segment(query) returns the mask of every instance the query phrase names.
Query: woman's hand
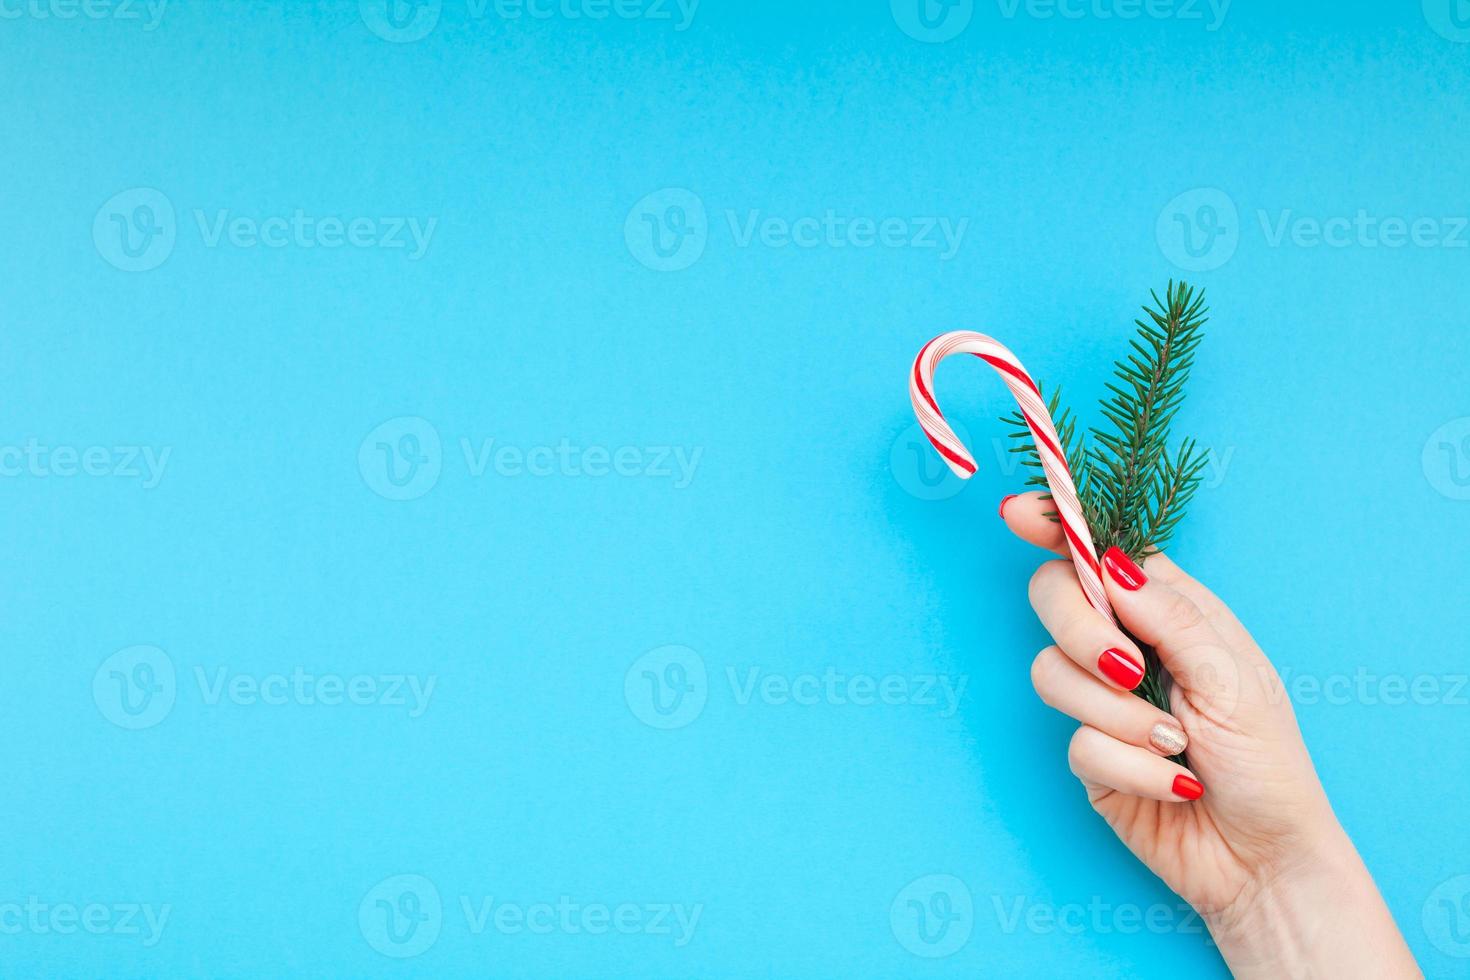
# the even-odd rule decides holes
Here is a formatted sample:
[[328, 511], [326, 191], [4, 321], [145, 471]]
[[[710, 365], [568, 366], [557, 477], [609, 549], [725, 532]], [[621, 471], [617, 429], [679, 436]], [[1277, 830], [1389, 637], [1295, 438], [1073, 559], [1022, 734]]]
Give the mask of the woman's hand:
[[[1094, 807], [1132, 852], [1203, 915], [1228, 964], [1237, 976], [1414, 977], [1420, 972], [1366, 870], [1336, 819], [1313, 767], [1279, 677], [1251, 636], [1221, 601], [1162, 554], [1148, 558], [1140, 568], [1114, 549], [1103, 560], [1108, 597], [1125, 628], [1154, 649], [1173, 678], [1168, 714], [1130, 693], [1142, 678], [1143, 658], [1137, 644], [1087, 603], [1070, 560], [1043, 563], [1030, 582], [1030, 600], [1056, 644], [1040, 652], [1032, 666], [1032, 680], [1043, 701], [1083, 723], [1071, 740], [1068, 759]], [[1023, 539], [1066, 556], [1061, 527], [1049, 518], [1050, 502], [1034, 492], [1007, 499], [1000, 512], [1011, 530]], [[1188, 770], [1167, 759], [1187, 748]]]

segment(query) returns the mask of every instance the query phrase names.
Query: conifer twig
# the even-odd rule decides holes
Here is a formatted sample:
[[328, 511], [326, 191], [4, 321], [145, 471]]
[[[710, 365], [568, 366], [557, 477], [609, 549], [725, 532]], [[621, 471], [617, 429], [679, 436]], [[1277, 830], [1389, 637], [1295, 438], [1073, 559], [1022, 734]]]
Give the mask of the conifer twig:
[[[1079, 433], [1074, 415], [1062, 405], [1059, 391], [1053, 390], [1048, 405], [1068, 460], [1072, 462], [1079, 499], [1099, 554], [1115, 545], [1137, 561], [1162, 549], [1177, 528], [1199, 484], [1208, 456], [1193, 439], [1186, 440], [1171, 454], [1168, 448], [1171, 425], [1182, 403], [1186, 385], [1207, 316], [1203, 291], [1170, 281], [1163, 300], [1152, 292], [1153, 306], [1143, 308], [1147, 318], [1135, 320], [1139, 333], [1130, 343], [1131, 353], [1115, 364], [1115, 376], [1099, 409], [1110, 427], [1089, 429], [1090, 441]], [[1025, 484], [1046, 487], [1040, 457], [1023, 416], [1016, 411], [1003, 419], [1017, 443], [1012, 449], [1033, 472]], [[1166, 676], [1154, 651], [1140, 643], [1146, 659], [1146, 676], [1135, 692], [1167, 712], [1169, 704]]]

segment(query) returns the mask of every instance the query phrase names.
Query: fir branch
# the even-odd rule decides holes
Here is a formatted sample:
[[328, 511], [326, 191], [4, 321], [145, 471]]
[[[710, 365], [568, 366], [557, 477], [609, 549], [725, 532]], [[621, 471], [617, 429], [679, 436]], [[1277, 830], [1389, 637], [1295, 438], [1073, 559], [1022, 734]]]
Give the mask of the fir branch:
[[1141, 557], [1162, 551], [1182, 518], [1198, 486], [1204, 469], [1208, 462], [1208, 454], [1191, 439], [1181, 445], [1172, 459], [1166, 457], [1161, 459], [1150, 482], [1150, 498], [1146, 505], [1143, 519], [1135, 524], [1120, 547], [1127, 553]]
[[[1021, 464], [1031, 470], [1024, 482], [1025, 486], [1047, 489], [1048, 485], [1040, 455], [1023, 414], [1017, 410], [1002, 418], [1002, 422], [1013, 430], [1008, 435], [1017, 442], [1007, 452], [1022, 455]], [[1067, 461], [1087, 459], [1087, 448], [1071, 410], [1061, 403], [1061, 395], [1058, 387], [1046, 401], [1047, 410], [1059, 437], [1059, 444]], [[1088, 471], [1085, 467], [1073, 473], [1074, 483], [1089, 527], [1094, 526], [1098, 511]], [[1047, 515], [1055, 520], [1055, 513]]]
[[[1112, 396], [1102, 401], [1101, 412], [1112, 424], [1111, 430], [1094, 428], [1087, 464], [1096, 470], [1094, 484], [1099, 494], [1100, 519], [1093, 531], [1100, 551], [1115, 545], [1138, 559], [1153, 542], [1148, 535], [1160, 527], [1170, 531], [1173, 527], [1150, 518], [1152, 506], [1163, 500], [1171, 501], [1164, 513], [1183, 514], [1176, 502], [1180, 493], [1191, 496], [1194, 484], [1172, 487], [1173, 469], [1167, 464], [1167, 447], [1171, 424], [1181, 404], [1196, 348], [1202, 339], [1202, 327], [1207, 321], [1204, 294], [1183, 283], [1170, 282], [1163, 302], [1152, 292], [1153, 306], [1144, 308], [1148, 320], [1135, 320], [1140, 332], [1130, 345], [1134, 352], [1115, 364], [1115, 381], [1106, 385]], [[1194, 467], [1193, 448], [1190, 456], [1179, 461]]]
[[[1184, 391], [1207, 317], [1203, 291], [1170, 281], [1163, 301], [1152, 292], [1153, 307], [1144, 307], [1146, 319], [1135, 320], [1139, 333], [1130, 343], [1131, 353], [1115, 364], [1115, 379], [1106, 386], [1110, 394], [1099, 407], [1110, 428], [1090, 428], [1090, 441], [1079, 432], [1073, 414], [1061, 403], [1060, 392], [1054, 390], [1047, 404], [1067, 459], [1071, 462], [1080, 501], [1098, 553], [1116, 545], [1136, 561], [1162, 549], [1177, 528], [1197, 488], [1209, 456], [1192, 440], [1185, 440], [1171, 456], [1168, 449], [1171, 425], [1182, 403]], [[1026, 478], [1026, 486], [1047, 486], [1039, 454], [1023, 415], [1018, 411], [1004, 418], [1017, 444], [1011, 448], [1033, 472]], [[1155, 652], [1140, 642], [1146, 663], [1146, 677], [1134, 693], [1165, 710], [1170, 710], [1166, 676]]]

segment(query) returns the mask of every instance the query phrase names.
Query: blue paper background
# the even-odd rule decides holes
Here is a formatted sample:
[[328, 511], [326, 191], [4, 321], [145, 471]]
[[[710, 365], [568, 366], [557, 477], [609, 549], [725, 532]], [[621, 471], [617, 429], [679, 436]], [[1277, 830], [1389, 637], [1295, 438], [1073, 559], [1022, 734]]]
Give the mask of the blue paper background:
[[[926, 31], [911, 4], [703, 0], [683, 30], [677, 5], [625, 0], [604, 20], [452, 0], [385, 18], [384, 2], [172, 2], [155, 21], [147, 8], [6, 0], [0, 34], [4, 91], [0, 464], [8, 790], [0, 796], [0, 956], [6, 976], [1224, 976], [1209, 942], [1088, 809], [1063, 757], [1071, 725], [1034, 699], [1025, 667], [1045, 640], [1023, 592], [1038, 555], [1003, 533], [994, 505], [1019, 484], [990, 451], [1006, 393], [979, 363], [943, 369], [942, 403], [974, 433], [981, 474], [937, 501], [916, 466], [904, 372], [925, 338], [952, 327], [993, 331], [1082, 408], [1091, 406], [1148, 290], [1182, 274], [1208, 288], [1214, 317], [1180, 425], [1218, 453], [1174, 554], [1230, 601], [1294, 684], [1301, 723], [1331, 796], [1430, 976], [1463, 975], [1470, 945], [1465, 586], [1470, 530], [1470, 234], [1465, 233], [1470, 14], [1462, 0], [1390, 5], [1207, 3], [961, 3]], [[808, 247], [740, 240], [748, 221], [831, 213], [919, 234], [926, 219], [968, 220], [959, 249], [858, 246], [840, 230]], [[298, 671], [388, 688], [396, 674], [435, 680], [427, 707], [209, 695], [220, 670], [256, 683]], [[396, 217], [435, 222], [426, 249], [325, 245], [319, 229], [253, 245], [249, 228], [299, 211], [309, 220], [367, 218], [380, 242]], [[889, 679], [892, 705], [742, 693], [754, 676]], [[1433, 219], [1399, 248], [1360, 230], [1316, 246], [1298, 219], [1356, 218]], [[476, 924], [470, 910], [563, 902], [581, 909], [547, 930]], [[422, 456], [411, 500], [395, 500], [378, 442]], [[490, 441], [532, 454], [544, 475], [465, 458]], [[631, 934], [589, 932], [586, 907], [626, 905]], [[929, 675], [965, 680], [956, 711], [918, 696]], [[655, 921], [657, 905], [700, 909], [691, 939]], [[624, 475], [587, 476], [587, 446], [623, 452]], [[660, 446], [699, 454], [690, 480], [661, 475]], [[126, 447], [169, 455], [158, 480], [132, 475]], [[170, 910], [160, 935], [120, 921], [128, 905]], [[646, 676], [679, 680], [687, 700], [652, 702]], [[909, 898], [956, 917], [922, 934]], [[421, 919], [388, 935], [379, 899]], [[55, 916], [102, 906], [97, 935]], [[645, 220], [688, 249], [660, 258]], [[209, 239], [222, 212], [241, 235]]]

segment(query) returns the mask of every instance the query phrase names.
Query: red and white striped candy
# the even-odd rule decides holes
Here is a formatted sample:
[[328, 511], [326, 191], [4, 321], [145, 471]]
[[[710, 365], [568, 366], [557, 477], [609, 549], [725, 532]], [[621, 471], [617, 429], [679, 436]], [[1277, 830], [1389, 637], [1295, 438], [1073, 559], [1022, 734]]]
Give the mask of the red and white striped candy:
[[1074, 482], [1057, 433], [1036, 384], [1015, 355], [1003, 345], [988, 336], [972, 331], [954, 331], [932, 339], [918, 354], [910, 376], [910, 395], [916, 415], [928, 438], [958, 477], [966, 480], [976, 472], [976, 462], [945, 420], [933, 395], [933, 373], [938, 363], [953, 354], [972, 354], [981, 358], [998, 372], [1016, 400], [1036, 444], [1051, 495], [1067, 539], [1079, 579], [1091, 605], [1110, 618], [1114, 618], [1101, 579], [1096, 549], [1080, 507]]

